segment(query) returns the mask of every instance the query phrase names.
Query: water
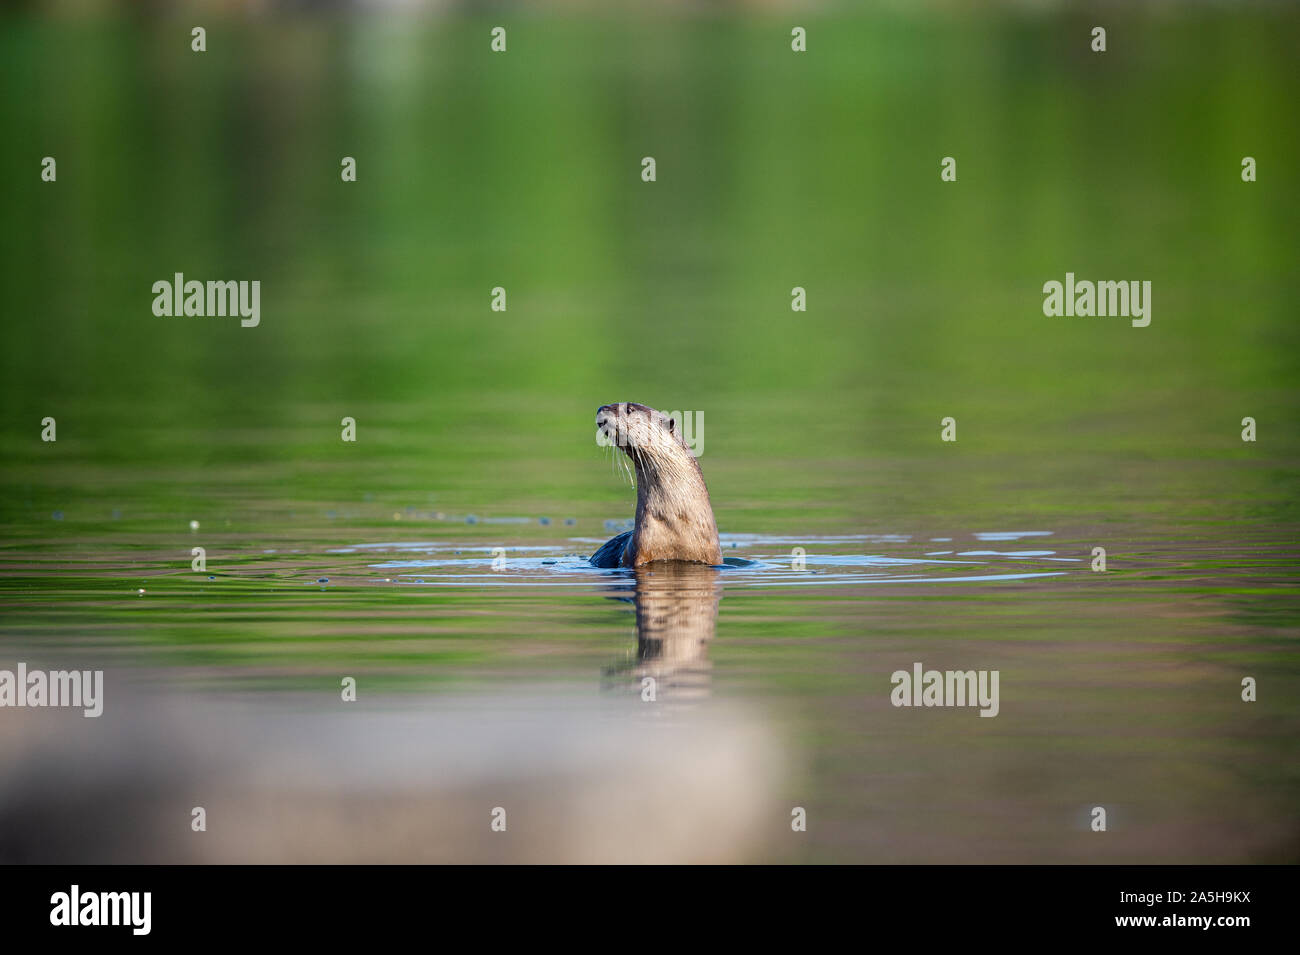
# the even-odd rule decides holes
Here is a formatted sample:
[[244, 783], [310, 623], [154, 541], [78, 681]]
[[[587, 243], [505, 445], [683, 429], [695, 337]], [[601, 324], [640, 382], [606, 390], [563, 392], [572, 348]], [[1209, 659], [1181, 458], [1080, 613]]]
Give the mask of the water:
[[[432, 741], [458, 735], [480, 774], [509, 773], [511, 806], [555, 809], [557, 762], [625, 781], [637, 758], [685, 728], [696, 731], [653, 759], [658, 783], [671, 760], [680, 787], [656, 805], [680, 809], [697, 825], [679, 847], [691, 857], [903, 861], [1248, 861], [1286, 858], [1292, 837], [1294, 697], [1274, 696], [1293, 676], [1294, 543], [1268, 534], [1155, 538], [1110, 546], [1105, 573], [1090, 570], [1096, 537], [1073, 529], [998, 533], [990, 525], [945, 534], [725, 535], [724, 552], [753, 562], [739, 567], [600, 571], [578, 557], [596, 540], [529, 523], [497, 526], [506, 564], [493, 570], [493, 547], [458, 521], [425, 519], [407, 540], [364, 540], [393, 533], [281, 536], [274, 547], [240, 548], [214, 534], [207, 575], [177, 569], [176, 552], [197, 537], [181, 525], [171, 551], [88, 536], [63, 560], [12, 545], [5, 548], [5, 650], [35, 664], [101, 665], [119, 678], [108, 699], [109, 718], [140, 697], [182, 693], [165, 711], [189, 775], [210, 770], [191, 750], [225, 752], [250, 777], [267, 771], [251, 741], [279, 737], [268, 761], [355, 766], [373, 749], [398, 751], [366, 771], [386, 814], [483, 816], [479, 797], [447, 788], [469, 771]], [[928, 668], [1000, 670], [1001, 712], [989, 721], [970, 709], [901, 709], [889, 705], [890, 675], [919, 661]], [[655, 858], [662, 831], [618, 817], [574, 840], [528, 838], [501, 858]], [[451, 837], [458, 823], [430, 830], [439, 851], [420, 852], [375, 828], [365, 858], [496, 858], [500, 847]], [[340, 676], [354, 676], [375, 735], [338, 726]], [[323, 838], [348, 845], [336, 808], [296, 770], [286, 778], [324, 804]], [[1126, 838], [1102, 844], [1086, 826], [1094, 804], [1104, 805]], [[535, 766], [499, 744], [512, 714], [525, 725]], [[799, 842], [780, 836], [792, 806], [806, 807], [813, 823]], [[718, 770], [714, 749], [730, 752], [739, 733], [758, 754]], [[218, 746], [207, 727], [224, 720], [253, 724]], [[185, 858], [194, 848], [158, 838], [149, 858]], [[716, 824], [736, 805], [755, 822], [742, 833]], [[60, 753], [88, 731], [80, 719], [49, 745]], [[1239, 702], [1241, 675], [1260, 681], [1260, 703]], [[193, 716], [212, 699], [233, 711], [218, 721]], [[270, 858], [256, 837], [244, 834], [242, 858]], [[413, 754], [434, 780], [404, 781]], [[295, 858], [330, 858], [328, 850], [290, 845]], [[423, 723], [393, 731], [391, 707]], [[254, 798], [241, 790], [225, 797], [231, 813]], [[644, 783], [606, 796], [645, 799]], [[169, 738], [158, 723], [136, 718], [152, 738]], [[647, 675], [657, 681], [656, 701], [641, 699]], [[805, 571], [793, 569], [793, 546], [806, 548]], [[289, 708], [250, 719], [278, 698]], [[229, 845], [216, 858], [242, 857]]]
[[[1292, 10], [1148, 19], [1118, 12], [1106, 68], [1069, 48], [1070, 18], [988, 15], [963, 24], [923, 14], [819, 15], [817, 56], [789, 59], [779, 24], [684, 18], [550, 20], [489, 71], [479, 61], [483, 22], [433, 19], [415, 28], [304, 19], [233, 26], [199, 69], [164, 21], [6, 21], [0, 45], [3, 182], [5, 347], [0, 353], [0, 664], [105, 669], [106, 714], [0, 710], [0, 858], [118, 860], [624, 860], [960, 862], [1293, 862], [1300, 858], [1297, 534], [1300, 409], [1294, 227], [1300, 200], [1284, 161], [1297, 153]], [[595, 408], [620, 399], [703, 412], [703, 468], [731, 567], [601, 572], [582, 560], [632, 516], [633, 492], [593, 441]], [[1040, 286], [1065, 272], [1154, 281], [1152, 326], [1043, 317]], [[261, 325], [152, 316], [150, 283], [176, 272], [263, 281]], [[891, 706], [891, 674], [924, 668], [1000, 671], [1000, 712]], [[58, 184], [39, 184], [32, 156], [59, 155]], [[211, 840], [190, 838], [191, 807], [208, 808]], [[958, 156], [959, 182], [939, 190], [939, 158]], [[338, 182], [340, 155], [359, 157], [358, 183]], [[1239, 181], [1244, 154], [1261, 156], [1260, 182]], [[660, 181], [640, 183], [639, 159], [658, 155]], [[789, 312], [792, 286], [809, 288], [809, 312]], [[508, 837], [488, 828], [495, 807], [509, 812]], [[1108, 809], [1108, 833], [1089, 831], [1094, 806]], [[496, 285], [510, 292], [505, 314], [488, 310]], [[57, 442], [39, 441], [43, 417], [57, 419]], [[807, 832], [790, 831], [792, 808], [807, 810]], [[1245, 415], [1258, 421], [1258, 441], [1240, 440]]]

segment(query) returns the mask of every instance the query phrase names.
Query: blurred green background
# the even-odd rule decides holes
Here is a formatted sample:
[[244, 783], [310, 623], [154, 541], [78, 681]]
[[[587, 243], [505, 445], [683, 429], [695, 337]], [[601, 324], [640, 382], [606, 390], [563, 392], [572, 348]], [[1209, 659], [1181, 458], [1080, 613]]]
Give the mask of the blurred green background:
[[[1146, 507], [1233, 508], [1233, 486], [1283, 505], [1297, 450], [1295, 11], [1265, 8], [1233, 14], [1191, 6], [1178, 15], [1107, 9], [1108, 52], [1089, 51], [1091, 17], [1062, 13], [720, 9], [710, 14], [505, 10], [491, 16], [6, 17], [0, 43], [5, 315], [2, 521], [18, 523], [61, 506], [72, 521], [82, 512], [55, 492], [93, 499], [125, 474], [164, 509], [227, 494], [334, 501], [364, 487], [422, 507], [430, 490], [451, 510], [578, 509], [627, 497], [591, 456], [594, 408], [619, 399], [705, 413], [705, 465], [726, 523], [871, 521], [882, 511], [926, 516], [984, 485], [954, 513], [1002, 505], [1007, 475], [1035, 476], [1015, 491], [1037, 507], [1104, 512], [1118, 496]], [[179, 270], [193, 278], [262, 280], [262, 325], [151, 315], [152, 283]], [[1081, 278], [1151, 280], [1153, 323], [1044, 317], [1041, 285], [1072, 270]], [[1167, 460], [1169, 486], [1130, 487], [1120, 460]], [[933, 455], [970, 476], [957, 486], [910, 462]], [[508, 53], [489, 52], [489, 29], [508, 25]], [[36, 441], [44, 415], [58, 419], [58, 445]], [[807, 27], [809, 52], [790, 52], [790, 24]], [[958, 444], [939, 444], [939, 420], [958, 418]], [[190, 52], [189, 28], [206, 23], [208, 52]], [[1239, 420], [1257, 418], [1259, 444], [1242, 444]], [[359, 443], [341, 443], [338, 421], [357, 418]], [[58, 183], [38, 179], [43, 155], [58, 158]], [[1259, 182], [1240, 181], [1241, 156], [1257, 158]], [[358, 182], [340, 181], [341, 157], [357, 157]], [[958, 182], [940, 182], [941, 157], [957, 158]], [[808, 312], [790, 311], [793, 286], [808, 289]], [[507, 289], [508, 312], [489, 310], [492, 287]], [[657, 158], [658, 182], [640, 181], [644, 155]], [[1192, 460], [1199, 477], [1182, 487], [1179, 463]]]

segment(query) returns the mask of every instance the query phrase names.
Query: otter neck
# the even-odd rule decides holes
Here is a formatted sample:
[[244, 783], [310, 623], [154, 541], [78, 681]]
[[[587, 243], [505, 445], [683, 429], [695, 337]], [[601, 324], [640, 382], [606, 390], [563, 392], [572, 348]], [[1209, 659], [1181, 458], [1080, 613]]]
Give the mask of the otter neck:
[[658, 560], [683, 560], [714, 564], [722, 563], [716, 527], [708, 493], [700, 466], [689, 453], [653, 456], [641, 451], [632, 455], [637, 481], [636, 528], [632, 542], [634, 564]]

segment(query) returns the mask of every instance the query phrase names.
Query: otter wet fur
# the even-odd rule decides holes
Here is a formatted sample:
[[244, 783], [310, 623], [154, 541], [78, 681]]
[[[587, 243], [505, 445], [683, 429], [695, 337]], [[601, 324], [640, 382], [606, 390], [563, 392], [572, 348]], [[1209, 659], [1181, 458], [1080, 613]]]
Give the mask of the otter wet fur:
[[635, 567], [659, 561], [681, 561], [714, 565], [722, 565], [718, 533], [702, 471], [682, 437], [680, 424], [661, 412], [641, 404], [627, 402], [600, 406], [595, 419], [599, 432], [625, 453], [634, 467], [637, 497], [634, 529], [613, 537], [590, 558], [590, 564], [600, 568]]

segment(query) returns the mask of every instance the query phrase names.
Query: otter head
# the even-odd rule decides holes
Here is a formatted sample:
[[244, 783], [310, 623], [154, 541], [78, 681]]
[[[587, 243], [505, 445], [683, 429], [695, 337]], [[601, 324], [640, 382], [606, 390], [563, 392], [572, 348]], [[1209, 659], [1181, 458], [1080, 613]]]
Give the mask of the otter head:
[[721, 563], [717, 531], [705, 482], [699, 465], [682, 435], [681, 421], [645, 405], [627, 402], [600, 406], [595, 421], [605, 443], [618, 446], [635, 466], [637, 494], [636, 526], [623, 564], [635, 566], [657, 560], [684, 560], [715, 564]]
[[682, 453], [690, 455], [690, 451], [681, 435], [680, 422], [660, 411], [638, 403], [623, 402], [601, 406], [598, 410], [596, 420], [598, 430], [610, 443], [622, 449], [634, 463], [638, 464], [645, 456], [668, 457]]

